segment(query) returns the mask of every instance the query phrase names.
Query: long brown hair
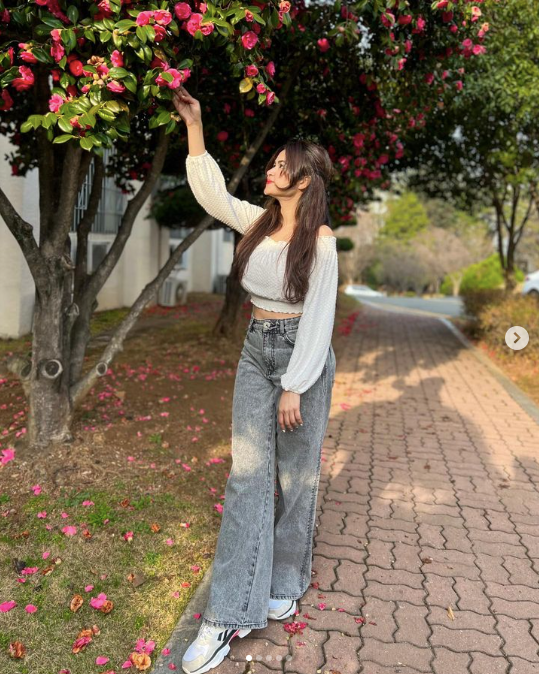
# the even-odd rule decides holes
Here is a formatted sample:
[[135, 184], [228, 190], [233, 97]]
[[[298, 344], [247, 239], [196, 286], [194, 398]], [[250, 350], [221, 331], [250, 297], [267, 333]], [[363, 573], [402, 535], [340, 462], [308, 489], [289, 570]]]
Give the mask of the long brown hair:
[[[303, 301], [308, 289], [308, 280], [313, 262], [317, 253], [317, 242], [319, 226], [330, 223], [327, 189], [334, 173], [334, 167], [327, 151], [321, 146], [311, 141], [300, 139], [291, 139], [275, 151], [266, 166], [266, 174], [274, 164], [281, 150], [286, 150], [286, 174], [290, 181], [287, 189], [295, 185], [305, 176], [311, 176], [310, 184], [303, 191], [296, 208], [296, 224], [292, 238], [283, 247], [283, 251], [288, 247], [284, 284], [284, 298], [289, 302]], [[230, 274], [241, 281], [249, 258], [254, 249], [266, 236], [270, 236], [282, 226], [282, 215], [279, 202], [275, 197], [270, 195], [262, 206], [266, 211], [253, 223], [237, 245], [233, 263]]]

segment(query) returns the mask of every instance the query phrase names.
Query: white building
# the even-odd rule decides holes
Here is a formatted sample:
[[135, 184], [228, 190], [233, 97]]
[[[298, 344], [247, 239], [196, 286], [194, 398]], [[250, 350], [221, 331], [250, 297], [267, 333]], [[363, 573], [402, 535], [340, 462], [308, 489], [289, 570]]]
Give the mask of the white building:
[[[120, 260], [97, 297], [98, 311], [131, 306], [145, 286], [154, 278], [165, 263], [171, 252], [191, 230], [184, 229], [172, 230], [160, 227], [153, 218], [147, 218], [151, 197], [146, 202], [136, 218], [132, 232]], [[34, 282], [21, 250], [4, 221], [0, 215], [0, 338], [15, 338], [31, 333], [35, 290]], [[184, 254], [169, 278], [177, 277], [185, 283], [187, 292], [195, 291], [224, 293], [224, 283], [232, 264], [234, 240], [232, 230], [224, 228], [205, 231]], [[88, 273], [95, 269], [113, 242], [129, 197], [116, 188], [111, 178], [105, 178], [101, 200], [89, 239], [88, 254]], [[0, 165], [0, 185], [21, 217], [34, 226], [34, 237], [39, 241], [39, 197], [38, 172], [35, 168], [24, 177], [12, 176], [9, 164], [4, 160]], [[72, 240], [72, 256], [74, 260], [76, 244], [76, 227], [84, 210], [90, 192], [93, 169], [93, 163], [85, 183], [81, 189], [70, 235]], [[171, 285], [165, 281], [162, 291], [150, 305], [169, 299], [176, 303], [176, 297], [171, 297]], [[6, 137], [0, 137], [0, 155], [4, 156], [13, 149]], [[134, 187], [137, 191], [142, 183], [133, 180]]]

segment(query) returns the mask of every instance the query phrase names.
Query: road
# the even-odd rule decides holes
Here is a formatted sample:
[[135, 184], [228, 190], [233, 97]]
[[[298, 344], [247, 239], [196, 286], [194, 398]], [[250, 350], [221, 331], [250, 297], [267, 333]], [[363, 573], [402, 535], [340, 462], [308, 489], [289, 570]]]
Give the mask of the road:
[[417, 297], [397, 297], [399, 296], [377, 297], [357, 296], [356, 299], [370, 305], [384, 308], [403, 311], [407, 313], [416, 313], [427, 314], [445, 317], [456, 317], [460, 316], [463, 309], [463, 305], [462, 300], [458, 297], [450, 297], [437, 299], [433, 299]]

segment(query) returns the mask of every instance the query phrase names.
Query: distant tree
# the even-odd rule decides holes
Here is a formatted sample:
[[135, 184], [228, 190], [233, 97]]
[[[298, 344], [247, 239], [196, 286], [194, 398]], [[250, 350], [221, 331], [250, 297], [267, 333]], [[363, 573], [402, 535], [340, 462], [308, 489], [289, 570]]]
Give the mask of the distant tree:
[[383, 238], [389, 238], [405, 241], [412, 238], [427, 227], [429, 223], [429, 218], [427, 212], [418, 195], [410, 191], [406, 191], [401, 196], [392, 199], [388, 201], [388, 213], [385, 219], [385, 223], [380, 233]]

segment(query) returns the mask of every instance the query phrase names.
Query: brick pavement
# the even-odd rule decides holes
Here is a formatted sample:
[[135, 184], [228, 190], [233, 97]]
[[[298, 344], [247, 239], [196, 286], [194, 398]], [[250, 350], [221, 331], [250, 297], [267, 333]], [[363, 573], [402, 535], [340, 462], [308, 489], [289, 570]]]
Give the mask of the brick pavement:
[[219, 674], [280, 672], [286, 674], [539, 674], [539, 427], [510, 396], [481, 361], [435, 318], [382, 311], [364, 306], [338, 362], [331, 417], [323, 451], [312, 584], [302, 599], [296, 620], [308, 623], [302, 634], [288, 635], [282, 623], [270, 621], [267, 628], [232, 642], [229, 657], [214, 671]]

